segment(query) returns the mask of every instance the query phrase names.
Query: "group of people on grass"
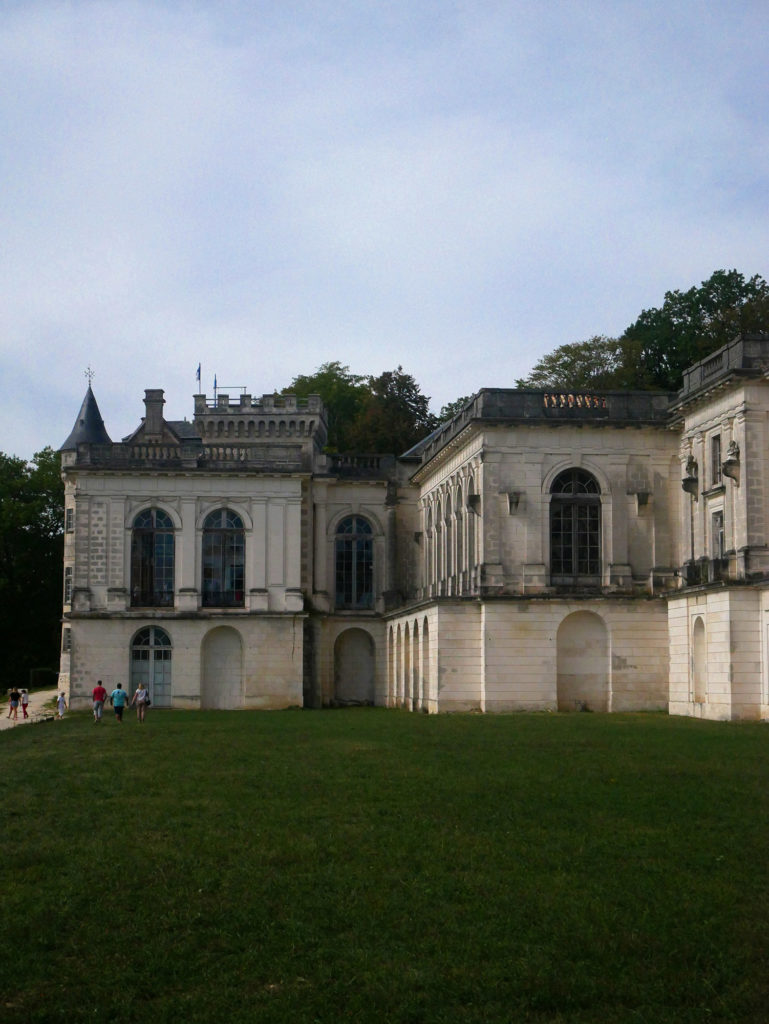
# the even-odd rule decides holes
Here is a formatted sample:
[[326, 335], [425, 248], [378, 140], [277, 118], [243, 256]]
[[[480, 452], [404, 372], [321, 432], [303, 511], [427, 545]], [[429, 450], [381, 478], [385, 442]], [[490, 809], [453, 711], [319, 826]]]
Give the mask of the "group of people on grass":
[[[101, 723], [104, 703], [109, 699], [114, 709], [116, 720], [122, 723], [124, 710], [128, 706], [135, 706], [137, 711], [137, 719], [140, 724], [145, 721], [146, 709], [151, 703], [148, 689], [140, 683], [131, 700], [120, 682], [109, 696], [100, 679], [92, 693], [94, 723]], [[18, 708], [21, 707], [24, 720], [30, 717], [28, 712], [29, 696], [27, 689], [8, 689], [9, 703], [8, 719], [18, 720]], [[57, 695], [57, 718], [61, 721], [67, 708], [66, 695], [62, 692]]]
[[7, 717], [16, 720], [18, 719], [18, 711], [20, 705], [25, 719], [29, 717], [28, 711], [29, 695], [27, 689], [20, 689], [13, 688], [8, 691], [9, 701], [9, 712]]
[[[137, 719], [140, 724], [145, 721], [146, 709], [151, 703], [148, 689], [140, 683], [129, 702], [128, 693], [122, 688], [122, 684], [118, 683], [115, 688], [109, 696], [110, 702], [114, 710], [116, 721], [122, 724], [124, 711], [127, 706], [135, 706], [137, 711]], [[100, 679], [92, 692], [94, 723], [101, 723], [104, 705], [108, 697], [107, 691]]]

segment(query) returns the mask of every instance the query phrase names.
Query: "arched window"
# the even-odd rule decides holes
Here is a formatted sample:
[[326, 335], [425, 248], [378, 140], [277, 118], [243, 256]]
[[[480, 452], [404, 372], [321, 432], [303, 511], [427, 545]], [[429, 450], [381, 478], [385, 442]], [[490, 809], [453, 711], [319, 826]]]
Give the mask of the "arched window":
[[207, 516], [203, 525], [202, 590], [202, 603], [204, 607], [236, 607], [244, 605], [244, 575], [245, 553], [244, 530], [242, 519], [230, 509], [219, 509]]
[[457, 491], [456, 514], [456, 570], [458, 575], [463, 573], [466, 568], [465, 561], [464, 516], [463, 490], [460, 483]]
[[570, 469], [558, 474], [551, 488], [550, 525], [550, 566], [552, 583], [596, 585], [600, 582], [601, 561], [600, 490], [598, 483], [590, 473], [580, 469]]
[[426, 513], [426, 526], [424, 550], [424, 582], [426, 587], [432, 584], [434, 581], [433, 569], [434, 565], [434, 542], [432, 512], [432, 508], [428, 506]]
[[446, 538], [446, 575], [448, 578], [452, 577], [455, 571], [454, 558], [454, 524], [451, 493], [449, 493], [446, 498], [445, 516]]
[[373, 578], [373, 531], [367, 520], [359, 516], [349, 516], [342, 520], [337, 529], [335, 541], [335, 600], [337, 608], [354, 609], [371, 609], [374, 605]]
[[172, 520], [166, 512], [154, 508], [143, 511], [134, 519], [131, 543], [131, 605], [142, 607], [166, 607], [174, 605], [174, 534]]
[[130, 687], [133, 694], [141, 682], [148, 690], [153, 704], [159, 707], [171, 707], [171, 662], [172, 652], [170, 638], [165, 630], [156, 626], [150, 626], [139, 631], [134, 638], [131, 647], [131, 672]]

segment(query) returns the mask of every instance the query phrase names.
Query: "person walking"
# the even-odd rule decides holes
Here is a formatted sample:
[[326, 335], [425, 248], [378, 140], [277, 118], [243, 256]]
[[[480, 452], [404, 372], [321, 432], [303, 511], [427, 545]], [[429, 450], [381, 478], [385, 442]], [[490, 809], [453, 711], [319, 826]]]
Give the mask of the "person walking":
[[123, 712], [127, 702], [127, 694], [122, 688], [122, 684], [118, 683], [116, 687], [109, 696], [114, 709], [116, 720], [121, 723], [123, 719]]
[[150, 702], [148, 689], [141, 683], [140, 683], [131, 700], [131, 706], [136, 705], [137, 715], [137, 720], [141, 725], [145, 720], [146, 708]]
[[64, 692], [60, 692], [57, 701], [58, 720], [62, 720], [64, 716], [64, 713], [67, 708], [66, 698]]
[[21, 691], [21, 705], [24, 719], [29, 718], [28, 710], [29, 698], [28, 690], [24, 688]]
[[95, 724], [100, 723], [102, 719], [103, 707], [107, 697], [107, 692], [100, 679], [92, 691], [93, 711]]
[[18, 708], [20, 700], [20, 694], [17, 688], [13, 687], [9, 693], [9, 709], [8, 718], [13, 718], [15, 721], [18, 717]]

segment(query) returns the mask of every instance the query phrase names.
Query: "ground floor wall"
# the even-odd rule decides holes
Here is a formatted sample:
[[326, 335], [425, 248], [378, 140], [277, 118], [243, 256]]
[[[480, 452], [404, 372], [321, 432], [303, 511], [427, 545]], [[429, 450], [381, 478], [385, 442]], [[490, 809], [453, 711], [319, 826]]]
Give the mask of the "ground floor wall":
[[386, 660], [385, 625], [379, 616], [331, 615], [313, 615], [307, 620], [304, 701], [306, 707], [381, 705], [386, 703]]
[[666, 606], [659, 600], [596, 599], [590, 600], [499, 600], [484, 602], [439, 601], [405, 614], [391, 617], [387, 625], [387, 657], [386, 704], [431, 712], [470, 711], [592, 710], [597, 711], [656, 710], [666, 707], [668, 696], [668, 627]]
[[690, 592], [669, 598], [668, 607], [670, 650], [670, 678], [669, 713], [716, 720], [753, 719], [769, 719], [769, 673], [767, 667], [767, 643], [769, 639], [769, 592], [764, 589], [745, 586]]
[[132, 694], [140, 680], [149, 686], [152, 703], [159, 707], [190, 708], [254, 708], [273, 709], [302, 705], [303, 643], [303, 615], [265, 615], [234, 618], [229, 616], [182, 619], [73, 619], [69, 624], [68, 651], [62, 658], [61, 688], [68, 694], [70, 707], [76, 709], [91, 706], [91, 693], [99, 678], [110, 693], [119, 683]]

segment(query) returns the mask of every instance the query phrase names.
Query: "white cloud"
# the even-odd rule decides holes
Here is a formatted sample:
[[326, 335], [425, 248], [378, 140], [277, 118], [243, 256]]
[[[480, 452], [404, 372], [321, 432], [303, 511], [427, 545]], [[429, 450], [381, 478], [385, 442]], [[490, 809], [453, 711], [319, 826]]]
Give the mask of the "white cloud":
[[7, 4], [0, 13], [0, 117], [5, 143], [0, 159], [0, 367], [8, 396], [0, 415], [1, 449], [22, 454], [66, 437], [81, 401], [86, 364], [98, 371], [94, 386], [109, 430], [117, 438], [136, 425], [145, 387], [166, 387], [170, 417], [189, 415], [199, 360], [208, 390], [214, 373], [259, 394], [333, 358], [364, 374], [403, 364], [437, 406], [479, 386], [515, 381], [544, 351], [595, 333], [617, 333], [669, 288], [690, 287], [720, 267], [765, 272], [767, 134], [764, 115], [763, 5], [635, 4], [371, 3], [95, 2]]

